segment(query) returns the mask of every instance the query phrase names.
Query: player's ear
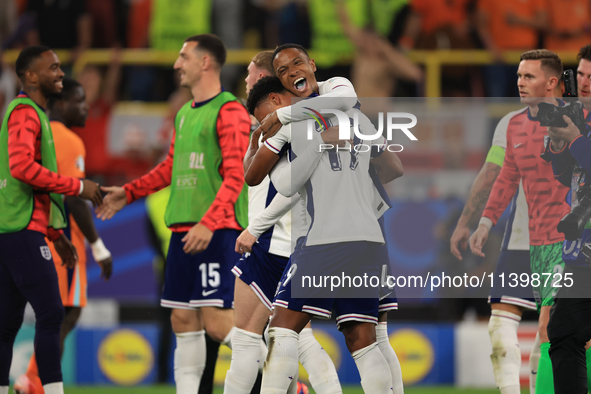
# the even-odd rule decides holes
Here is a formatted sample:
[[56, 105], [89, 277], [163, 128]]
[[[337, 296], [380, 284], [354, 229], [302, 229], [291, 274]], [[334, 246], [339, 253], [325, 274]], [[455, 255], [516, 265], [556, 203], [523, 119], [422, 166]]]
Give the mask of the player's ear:
[[209, 68], [211, 65], [211, 61], [210, 57], [206, 54], [202, 57], [202, 67], [204, 70]]
[[280, 104], [280, 100], [279, 96], [275, 93], [270, 93], [268, 97], [268, 100], [274, 103], [275, 105], [279, 105]]
[[316, 72], [317, 70], [317, 68], [316, 68], [314, 59], [311, 59], [310, 57], [310, 63], [313, 71]]
[[553, 76], [548, 80], [548, 89], [550, 90], [554, 90], [554, 89], [557, 85], [559, 81], [557, 77]]
[[38, 81], [38, 74], [30, 69], [25, 71], [25, 81], [27, 81], [34, 84]]

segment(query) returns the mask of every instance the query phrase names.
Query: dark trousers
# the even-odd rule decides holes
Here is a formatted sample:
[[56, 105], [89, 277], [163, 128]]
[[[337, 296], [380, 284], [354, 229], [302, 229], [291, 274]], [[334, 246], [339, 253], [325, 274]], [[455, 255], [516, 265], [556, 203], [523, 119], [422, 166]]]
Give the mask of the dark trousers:
[[9, 372], [12, 359], [14, 341], [23, 321], [24, 311], [27, 302], [30, 303], [35, 313], [36, 320], [34, 345], [41, 383], [46, 384], [62, 381], [60, 341], [60, 328], [65, 315], [59, 291], [58, 280], [51, 254], [42, 233], [24, 230], [16, 233], [0, 234], [0, 386], [9, 386]]
[[588, 390], [587, 381], [587, 373], [585, 343], [591, 339], [591, 266], [574, 266], [566, 265], [564, 273], [573, 279], [573, 287], [565, 287], [566, 282], [562, 280], [562, 286], [551, 309], [549, 322], [547, 330], [551, 345], [549, 352], [552, 362], [555, 394], [586, 394]]

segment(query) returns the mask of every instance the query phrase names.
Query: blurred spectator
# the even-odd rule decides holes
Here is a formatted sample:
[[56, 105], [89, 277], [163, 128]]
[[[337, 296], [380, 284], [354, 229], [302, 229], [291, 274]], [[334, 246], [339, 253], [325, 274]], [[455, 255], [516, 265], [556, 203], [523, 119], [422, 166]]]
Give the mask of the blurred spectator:
[[107, 144], [108, 130], [112, 108], [116, 101], [121, 70], [119, 50], [114, 50], [111, 63], [104, 78], [99, 68], [88, 64], [79, 75], [78, 79], [84, 88], [89, 109], [89, 115], [85, 128], [75, 128], [74, 131], [83, 139], [85, 146], [92, 147], [87, 150], [86, 164], [86, 173], [89, 178], [109, 175], [112, 168]]
[[[474, 45], [471, 36], [471, 27], [469, 13], [469, 8], [475, 0], [411, 0], [411, 11], [405, 27], [404, 35], [400, 40], [400, 44], [404, 49], [447, 50], [455, 49], [460, 50], [473, 49]], [[465, 66], [444, 66], [441, 71], [443, 96], [471, 96], [471, 82], [477, 78], [472, 69]]]
[[[128, 48], [149, 48], [149, 43], [150, 20], [152, 5], [152, 0], [130, 0], [127, 18], [126, 40]], [[154, 84], [157, 77], [157, 68], [148, 66], [138, 66], [136, 67], [127, 67], [125, 73], [127, 84], [126, 89], [131, 100], [138, 101], [136, 100], [150, 101], [155, 98], [154, 91]]]
[[129, 4], [126, 35], [127, 47], [132, 48], [147, 48], [149, 43], [149, 32], [151, 8], [152, 0], [130, 0]]
[[189, 0], [181, 1], [159, 0], [152, 0], [150, 18], [150, 47], [157, 50], [166, 50], [178, 52], [186, 38], [194, 35], [211, 32], [212, 0]]
[[352, 23], [341, 2], [338, 11], [341, 25], [346, 35], [354, 45], [356, 51], [352, 66], [352, 82], [356, 88], [357, 96], [362, 97], [390, 97], [394, 92], [396, 79], [399, 78], [418, 83], [422, 82], [422, 71], [383, 37], [374, 32], [372, 28], [361, 29]]
[[279, 23], [279, 36], [280, 44], [287, 43], [297, 43], [307, 48], [311, 46], [310, 35], [310, 23], [308, 9], [306, 0], [294, 0], [282, 7], [278, 13]]
[[0, 44], [3, 48], [5, 42], [11, 35], [16, 28], [17, 24], [17, 16], [15, 0], [4, 0], [0, 2]]
[[85, 6], [84, 1], [80, 0], [75, 1], [69, 0], [28, 0], [27, 12], [30, 13], [36, 17], [36, 26], [34, 44], [41, 44], [46, 45], [54, 49], [74, 49], [74, 58], [84, 50], [91, 47], [92, 41], [92, 19]]
[[123, 184], [135, 179], [148, 172], [152, 167], [152, 161], [150, 155], [146, 132], [138, 125], [134, 123], [129, 123], [123, 130], [124, 140], [123, 138], [124, 150], [123, 156], [115, 157], [111, 157], [109, 176], [110, 174], [110, 183], [117, 184]]
[[[312, 49], [317, 66], [321, 68], [317, 74], [319, 81], [334, 76], [341, 76], [349, 78], [350, 67], [339, 66], [343, 62], [352, 59], [355, 53], [355, 47], [345, 34], [338, 17], [336, 2], [329, 2], [322, 0], [309, 0], [308, 5], [310, 16]], [[408, 0], [383, 0], [379, 1], [357, 0], [349, 0], [341, 3], [349, 20], [351, 25], [361, 29], [369, 27], [381, 36], [387, 36], [390, 31], [397, 12], [406, 4]]]
[[[188, 0], [180, 1], [158, 0], [131, 0], [128, 15], [126, 37], [129, 48], [151, 48], [157, 50], [178, 52], [186, 38], [199, 34], [212, 32], [212, 16], [214, 0]], [[154, 101], [164, 100], [174, 88], [171, 77], [172, 73], [171, 66], [165, 69], [154, 67], [134, 67], [126, 69], [126, 90], [131, 100]], [[234, 14], [238, 8], [232, 1], [232, 5], [225, 5], [225, 13]]]
[[[213, 0], [213, 27], [211, 32], [217, 35], [223, 42], [227, 50], [238, 49], [243, 48], [243, 14], [244, 6], [243, 1], [227, 0]], [[222, 69], [221, 76], [222, 86], [231, 91], [235, 91], [236, 84], [243, 67], [239, 65], [226, 64]]]
[[577, 51], [582, 47], [591, 42], [591, 2], [588, 0], [546, 0], [546, 4], [549, 21], [545, 37], [544, 47], [552, 51]]
[[91, 16], [92, 24], [92, 48], [109, 48], [118, 45], [122, 45], [119, 41], [119, 34], [118, 19], [116, 11], [116, 0], [86, 0], [85, 2], [88, 12]]
[[512, 50], [523, 51], [533, 49], [538, 46], [539, 33], [545, 29], [547, 17], [543, 0], [480, 0], [478, 4], [478, 32], [485, 48], [492, 52], [495, 60], [498, 64], [484, 67], [488, 97], [498, 97], [517, 96], [515, 77], [517, 66], [510, 66], [502, 65], [501, 51]]
[[2, 53], [0, 50], [0, 119], [3, 119], [7, 109], [12, 99], [16, 96], [18, 87], [16, 74], [12, 68], [2, 63], [1, 59], [2, 57]]
[[410, 49], [414, 47], [422, 49], [452, 49], [471, 46], [469, 34], [470, 30], [468, 14], [468, 5], [474, 0], [411, 0], [411, 13], [407, 22], [405, 37], [400, 42], [401, 46], [406, 49]]

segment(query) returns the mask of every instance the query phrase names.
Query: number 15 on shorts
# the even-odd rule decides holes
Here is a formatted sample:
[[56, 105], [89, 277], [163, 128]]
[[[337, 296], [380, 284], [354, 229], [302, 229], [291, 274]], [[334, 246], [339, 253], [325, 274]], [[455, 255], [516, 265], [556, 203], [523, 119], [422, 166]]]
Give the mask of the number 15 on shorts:
[[[205, 297], [216, 292], [220, 284], [220, 273], [218, 272], [221, 264], [212, 262], [210, 263], [203, 263], [199, 265], [199, 270], [201, 271], [202, 289], [202, 296]], [[211, 290], [206, 291], [207, 288], [215, 288]]]

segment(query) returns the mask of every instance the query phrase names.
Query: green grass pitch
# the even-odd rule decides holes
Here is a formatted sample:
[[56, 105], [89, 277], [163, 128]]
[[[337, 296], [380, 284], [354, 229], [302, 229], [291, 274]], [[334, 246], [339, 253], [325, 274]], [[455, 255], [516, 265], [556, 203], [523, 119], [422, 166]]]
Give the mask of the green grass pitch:
[[[93, 386], [71, 386], [65, 388], [65, 394], [174, 394], [174, 386], [152, 386], [125, 388], [120, 388]], [[462, 394], [497, 394], [500, 392], [495, 389], [462, 389], [446, 386], [424, 386], [405, 389], [405, 394], [453, 394], [457, 393]], [[343, 394], [363, 394], [362, 389], [358, 386], [343, 386]], [[213, 394], [223, 394], [222, 388], [217, 388]], [[523, 394], [527, 393], [529, 390], [522, 390]]]

